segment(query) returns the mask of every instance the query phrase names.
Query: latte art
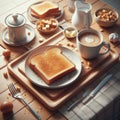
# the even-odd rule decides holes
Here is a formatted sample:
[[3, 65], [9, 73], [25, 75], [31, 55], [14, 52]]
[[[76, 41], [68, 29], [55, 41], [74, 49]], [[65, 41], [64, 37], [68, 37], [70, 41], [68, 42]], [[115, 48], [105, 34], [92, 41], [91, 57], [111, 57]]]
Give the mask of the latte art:
[[80, 36], [79, 38], [80, 42], [84, 45], [91, 46], [96, 46], [100, 44], [100, 39], [98, 35], [94, 33], [92, 33], [88, 32], [90, 33], [85, 33]]
[[[77, 40], [78, 49], [80, 52], [81, 57], [83, 57], [83, 58], [88, 60], [93, 59], [97, 57], [101, 57], [100, 56], [105, 54], [109, 52], [110, 48], [110, 47], [109, 43], [108, 43], [104, 41], [103, 42], [103, 37], [102, 33], [93, 29], [86, 29], [82, 30], [79, 32], [78, 33], [76, 41]], [[103, 47], [105, 47], [107, 48], [103, 51], [101, 51], [102, 46]]]

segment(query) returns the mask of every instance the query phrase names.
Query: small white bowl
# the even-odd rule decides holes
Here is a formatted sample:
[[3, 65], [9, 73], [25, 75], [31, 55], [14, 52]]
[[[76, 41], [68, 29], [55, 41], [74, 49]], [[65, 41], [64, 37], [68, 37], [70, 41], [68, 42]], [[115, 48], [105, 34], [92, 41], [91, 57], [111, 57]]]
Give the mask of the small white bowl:
[[119, 18], [119, 16], [118, 12], [112, 9], [108, 8], [101, 8], [97, 10], [96, 10], [94, 14], [94, 18], [97, 23], [101, 26], [104, 27], [111, 27], [111, 26], [115, 25]]
[[64, 29], [64, 33], [65, 37], [71, 39], [76, 37], [77, 33], [77, 29], [75, 27], [69, 26], [71, 27], [67, 27]]

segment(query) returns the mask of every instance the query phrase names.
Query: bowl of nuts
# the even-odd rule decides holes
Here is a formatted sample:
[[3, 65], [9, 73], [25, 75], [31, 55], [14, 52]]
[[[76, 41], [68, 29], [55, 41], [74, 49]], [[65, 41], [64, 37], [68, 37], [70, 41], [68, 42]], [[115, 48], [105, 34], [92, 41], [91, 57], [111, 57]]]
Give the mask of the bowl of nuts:
[[41, 33], [48, 34], [54, 33], [58, 28], [58, 23], [57, 19], [50, 17], [45, 17], [47, 18], [39, 19], [36, 23], [37, 30]]
[[115, 25], [119, 18], [119, 16], [118, 12], [112, 9], [108, 8], [100, 8], [102, 9], [98, 9], [96, 12], [95, 10], [94, 17], [95, 20], [100, 26], [105, 27], [110, 27], [114, 25]]

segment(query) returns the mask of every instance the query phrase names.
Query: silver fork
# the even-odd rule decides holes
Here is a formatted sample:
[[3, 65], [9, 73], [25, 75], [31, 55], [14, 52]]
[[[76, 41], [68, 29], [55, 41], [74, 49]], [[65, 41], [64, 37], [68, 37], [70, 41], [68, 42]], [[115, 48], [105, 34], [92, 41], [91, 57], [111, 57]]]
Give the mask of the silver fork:
[[34, 111], [22, 97], [20, 92], [16, 89], [13, 83], [10, 83], [8, 86], [8, 88], [11, 94], [14, 98], [18, 99], [27, 106], [32, 113], [38, 120], [42, 120], [40, 116]]

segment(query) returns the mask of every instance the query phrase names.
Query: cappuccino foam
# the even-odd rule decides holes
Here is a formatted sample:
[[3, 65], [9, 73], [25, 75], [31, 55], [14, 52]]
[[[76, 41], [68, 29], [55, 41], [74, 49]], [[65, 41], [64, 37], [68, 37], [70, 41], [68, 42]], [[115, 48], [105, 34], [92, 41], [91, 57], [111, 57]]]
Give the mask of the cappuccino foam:
[[90, 47], [99, 45], [101, 41], [98, 35], [94, 33], [88, 32], [87, 33], [83, 33], [83, 34], [79, 36], [79, 40], [82, 44], [86, 46], [90, 46]]

